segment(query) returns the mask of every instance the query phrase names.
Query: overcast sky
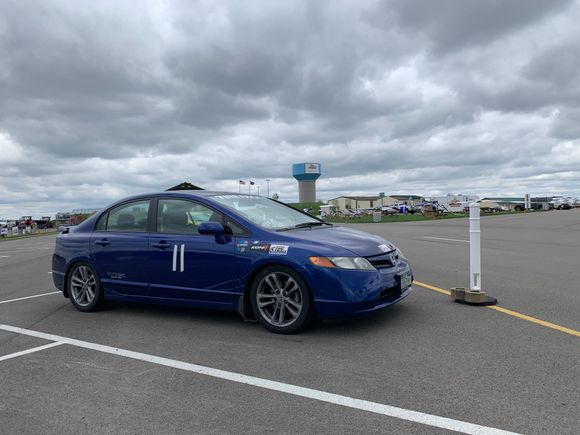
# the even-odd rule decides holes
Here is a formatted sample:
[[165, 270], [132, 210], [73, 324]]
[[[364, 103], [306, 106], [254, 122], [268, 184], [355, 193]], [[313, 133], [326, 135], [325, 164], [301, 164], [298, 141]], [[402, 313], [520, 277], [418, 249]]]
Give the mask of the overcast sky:
[[344, 194], [408, 193], [430, 195], [465, 193], [484, 195], [580, 195], [580, 5], [578, 1], [548, 0], [234, 1], [52, 1], [2, 0], [0, 11], [0, 218], [100, 206], [130, 194], [160, 190], [186, 180], [209, 189], [238, 190], [238, 180], [252, 178], [265, 194], [266, 178], [270, 178], [270, 193], [278, 192], [283, 201], [297, 201], [297, 184], [291, 177], [292, 162], [321, 162], [323, 174], [318, 183], [318, 197], [326, 200]]

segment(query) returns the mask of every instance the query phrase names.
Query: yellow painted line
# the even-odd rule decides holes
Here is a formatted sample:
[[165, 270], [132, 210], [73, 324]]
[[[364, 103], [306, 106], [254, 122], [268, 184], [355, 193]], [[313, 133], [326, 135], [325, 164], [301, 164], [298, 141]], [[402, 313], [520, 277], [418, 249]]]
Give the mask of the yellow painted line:
[[413, 283], [420, 286], [449, 296], [451, 295], [451, 292], [437, 287], [433, 286], [414, 280]]
[[[542, 326], [562, 332], [575, 336], [580, 337], [580, 331], [565, 327], [530, 316], [520, 313], [496, 305], [494, 306], [486, 306], [485, 308], [504, 313], [505, 314]], [[445, 295], [451, 295], [450, 291], [448, 291], [438, 287], [430, 285], [414, 280], [413, 283], [421, 287], [432, 290]]]
[[542, 326], [563, 332], [575, 336], [580, 337], [580, 331], [568, 328], [539, 319], [523, 314], [502, 307], [495, 305], [497, 306], [487, 306], [487, 308], [504, 313], [508, 315], [522, 319]]

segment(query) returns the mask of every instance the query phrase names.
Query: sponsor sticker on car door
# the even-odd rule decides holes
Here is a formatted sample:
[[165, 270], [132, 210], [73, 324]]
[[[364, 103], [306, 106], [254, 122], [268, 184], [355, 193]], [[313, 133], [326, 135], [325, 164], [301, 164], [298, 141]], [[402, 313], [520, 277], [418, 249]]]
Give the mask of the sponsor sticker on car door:
[[271, 244], [269, 248], [269, 254], [272, 255], [287, 255], [289, 247], [288, 245], [279, 245]]

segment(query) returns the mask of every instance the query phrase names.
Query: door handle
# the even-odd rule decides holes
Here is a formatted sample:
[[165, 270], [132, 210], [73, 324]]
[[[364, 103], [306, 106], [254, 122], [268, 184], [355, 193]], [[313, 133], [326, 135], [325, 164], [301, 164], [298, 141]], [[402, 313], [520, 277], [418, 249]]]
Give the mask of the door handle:
[[112, 243], [105, 238], [95, 242], [95, 244], [97, 244], [104, 247], [105, 246], [110, 245], [108, 244]]
[[163, 250], [166, 249], [171, 246], [170, 244], [164, 241], [158, 243], [154, 243], [150, 246], [158, 248]]

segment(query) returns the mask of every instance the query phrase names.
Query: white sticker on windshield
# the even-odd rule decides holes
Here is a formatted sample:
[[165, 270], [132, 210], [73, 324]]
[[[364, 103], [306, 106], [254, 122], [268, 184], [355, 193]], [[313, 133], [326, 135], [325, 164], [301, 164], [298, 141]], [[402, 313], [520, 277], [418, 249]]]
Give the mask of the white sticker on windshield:
[[269, 252], [269, 254], [274, 255], [287, 255], [289, 246], [287, 245], [270, 245]]

